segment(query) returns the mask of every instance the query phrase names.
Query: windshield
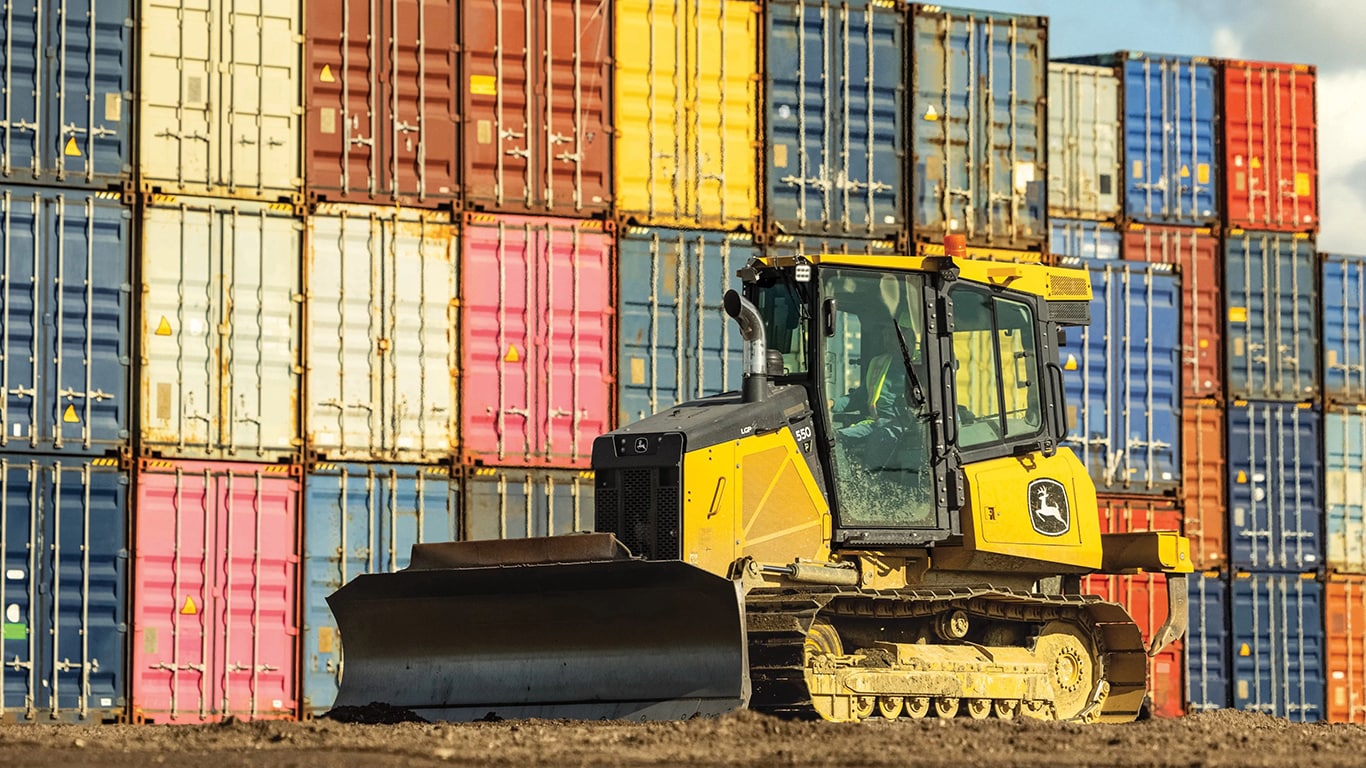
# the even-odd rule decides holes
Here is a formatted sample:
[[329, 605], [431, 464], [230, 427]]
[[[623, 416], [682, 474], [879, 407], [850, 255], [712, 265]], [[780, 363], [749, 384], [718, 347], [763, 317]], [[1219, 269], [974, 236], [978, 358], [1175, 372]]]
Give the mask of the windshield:
[[800, 374], [808, 371], [808, 347], [809, 313], [801, 285], [784, 279], [781, 273], [776, 271], [760, 277], [754, 293], [755, 303], [765, 327], [767, 348], [771, 352], [776, 350], [782, 355], [784, 374]]
[[834, 300], [833, 327], [827, 328], [823, 372], [827, 414], [834, 429], [834, 478], [838, 496], [840, 525], [847, 527], [932, 527], [936, 521], [930, 446], [930, 428], [923, 386], [929, 379], [924, 357], [925, 285], [921, 275], [897, 275], [846, 268], [823, 268], [820, 273], [824, 296]]

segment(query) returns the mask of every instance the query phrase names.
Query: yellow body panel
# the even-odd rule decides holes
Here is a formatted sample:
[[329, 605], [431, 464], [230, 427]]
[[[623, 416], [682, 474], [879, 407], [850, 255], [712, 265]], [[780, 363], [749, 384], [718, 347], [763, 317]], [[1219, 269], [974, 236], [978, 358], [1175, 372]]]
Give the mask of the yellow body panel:
[[685, 453], [683, 471], [687, 479], [683, 507], [683, 557], [690, 563], [718, 575], [727, 575], [734, 560], [749, 555], [760, 563], [787, 564], [799, 558], [824, 562], [829, 559], [829, 544], [832, 532], [830, 511], [789, 430], [784, 430], [731, 441]]
[[[1036, 452], [1023, 457], [1009, 457], [974, 463], [964, 467], [968, 490], [968, 513], [962, 516], [964, 547], [974, 552], [1008, 556], [1083, 568], [1099, 569], [1102, 563], [1102, 543], [1094, 486], [1084, 467], [1070, 450], [1060, 449], [1050, 458]], [[1059, 482], [1066, 491], [1068, 524], [1065, 531], [1052, 536], [1040, 531], [1030, 510], [1030, 494], [1037, 491], [1036, 480]], [[1052, 519], [1043, 519], [1044, 524], [1053, 524]]]
[[704, 0], [617, 0], [616, 11], [615, 129], [617, 211], [650, 225], [729, 228], [750, 225], [758, 214], [757, 136], [759, 15], [755, 3]]
[[[1048, 300], [1075, 301], [1090, 300], [1092, 296], [1089, 276], [1086, 270], [1022, 263], [1010, 263], [969, 259], [953, 259], [953, 266], [959, 269], [959, 278], [985, 285], [1006, 287], [1018, 291], [1043, 297]], [[815, 264], [857, 267], [898, 273], [936, 271], [942, 268], [945, 257], [841, 254], [808, 254], [805, 259]], [[760, 263], [777, 267], [793, 261], [792, 256], [760, 258]]]

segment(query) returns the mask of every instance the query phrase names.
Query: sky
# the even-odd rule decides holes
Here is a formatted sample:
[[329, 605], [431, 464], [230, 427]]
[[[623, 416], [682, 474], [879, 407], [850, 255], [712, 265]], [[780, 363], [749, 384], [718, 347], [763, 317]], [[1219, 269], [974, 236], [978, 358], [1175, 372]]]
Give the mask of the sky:
[[1311, 64], [1317, 66], [1321, 230], [1317, 248], [1324, 252], [1366, 254], [1366, 3], [1361, 0], [957, 0], [952, 6], [1049, 16], [1050, 58], [1124, 50]]

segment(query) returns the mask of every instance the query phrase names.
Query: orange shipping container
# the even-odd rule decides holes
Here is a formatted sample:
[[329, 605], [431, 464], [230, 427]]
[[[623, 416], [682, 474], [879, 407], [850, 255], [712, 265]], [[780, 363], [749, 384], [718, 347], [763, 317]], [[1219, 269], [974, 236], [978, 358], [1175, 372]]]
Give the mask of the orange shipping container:
[[1327, 692], [1326, 712], [1329, 722], [1366, 723], [1366, 576], [1334, 577], [1327, 582], [1325, 599], [1327, 668]]
[[1215, 400], [1187, 400], [1183, 409], [1182, 455], [1184, 464], [1181, 496], [1183, 509], [1183, 532], [1190, 540], [1194, 567], [1198, 570], [1219, 569], [1225, 565], [1227, 558], [1227, 532], [1228, 524], [1226, 498], [1225, 411]]

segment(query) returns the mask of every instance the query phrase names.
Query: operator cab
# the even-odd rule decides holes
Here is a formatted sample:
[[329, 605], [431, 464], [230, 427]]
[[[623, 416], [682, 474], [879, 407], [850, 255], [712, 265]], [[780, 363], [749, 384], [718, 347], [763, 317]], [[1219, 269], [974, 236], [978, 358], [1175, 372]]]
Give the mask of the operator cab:
[[[1037, 452], [1051, 455], [1064, 435], [1061, 369], [1057, 367], [1056, 325], [1048, 320], [1048, 302], [1039, 296], [1009, 288], [1009, 279], [993, 285], [962, 279], [952, 259], [914, 258], [887, 259], [852, 257], [821, 257], [816, 263], [756, 262], [743, 271], [747, 296], [757, 309], [765, 328], [772, 383], [805, 386], [812, 404], [835, 523], [833, 542], [838, 546], [921, 545], [950, 540], [961, 535], [959, 512], [966, 502], [961, 466], [967, 462]], [[774, 363], [781, 356], [781, 374]]]

